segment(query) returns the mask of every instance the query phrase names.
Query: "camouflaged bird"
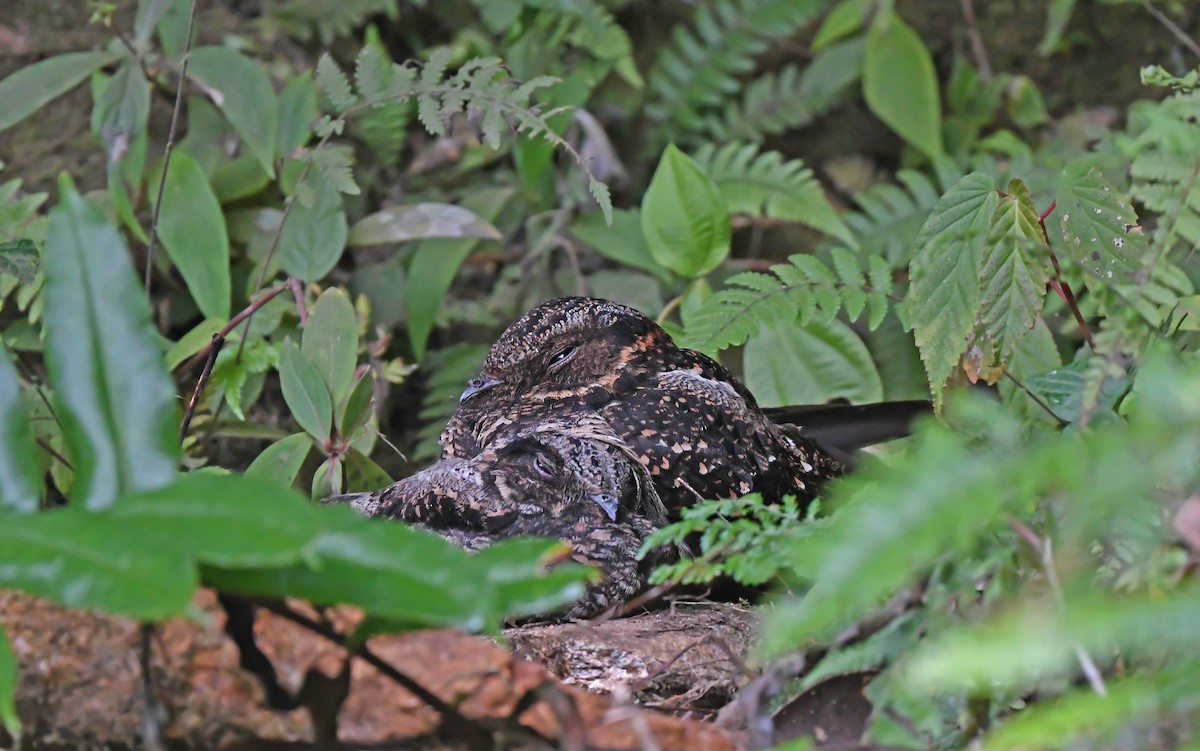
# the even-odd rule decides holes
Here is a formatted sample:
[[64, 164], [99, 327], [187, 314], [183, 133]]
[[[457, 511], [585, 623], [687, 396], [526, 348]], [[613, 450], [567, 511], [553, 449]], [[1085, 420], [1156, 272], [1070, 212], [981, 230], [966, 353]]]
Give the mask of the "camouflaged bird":
[[367, 516], [396, 519], [433, 532], [473, 552], [502, 539], [521, 536], [553, 537], [570, 544], [573, 560], [599, 567], [602, 577], [583, 598], [558, 616], [566, 618], [586, 617], [627, 601], [645, 585], [648, 574], [663, 558], [659, 553], [639, 562], [637, 554], [644, 539], [657, 524], [649, 518], [619, 508], [637, 505], [636, 495], [650, 488], [642, 467], [601, 443], [573, 434], [574, 425], [564, 426], [548, 420], [524, 435], [500, 441], [471, 458], [449, 458], [379, 491], [330, 499], [346, 501]]
[[[441, 438], [444, 457], [470, 457], [546, 419], [589, 421], [599, 425], [647, 470], [670, 518], [678, 518], [679, 510], [701, 499], [731, 497], [758, 490], [771, 500], [790, 494], [809, 501], [825, 481], [846, 471], [849, 453], [858, 446], [905, 435], [914, 417], [929, 410], [927, 401], [853, 407], [825, 406], [760, 409], [754, 397], [728, 370], [706, 355], [677, 346], [659, 325], [632, 308], [606, 300], [570, 297], [543, 302], [509, 326], [491, 349], [478, 376], [469, 382]], [[821, 442], [821, 435], [837, 436], [837, 441]]]

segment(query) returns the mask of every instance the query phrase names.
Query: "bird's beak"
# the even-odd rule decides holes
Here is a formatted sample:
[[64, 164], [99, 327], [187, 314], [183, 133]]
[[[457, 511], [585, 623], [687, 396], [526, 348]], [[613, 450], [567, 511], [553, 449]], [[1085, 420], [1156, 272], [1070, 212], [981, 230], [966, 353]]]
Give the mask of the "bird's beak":
[[611, 521], [616, 521], [619, 505], [619, 501], [617, 497], [608, 493], [598, 493], [592, 495], [591, 499], [601, 507]]
[[467, 387], [462, 393], [460, 397], [460, 403], [464, 402], [471, 397], [495, 386], [503, 382], [495, 378], [483, 376], [479, 376], [468, 381]]

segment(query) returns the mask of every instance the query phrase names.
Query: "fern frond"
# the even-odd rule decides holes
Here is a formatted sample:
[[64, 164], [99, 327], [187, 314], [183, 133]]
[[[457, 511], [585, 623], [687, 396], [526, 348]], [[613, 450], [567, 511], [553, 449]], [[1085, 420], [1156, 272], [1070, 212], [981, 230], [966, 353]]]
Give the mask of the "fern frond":
[[1155, 232], [1155, 243], [1167, 242], [1176, 235], [1193, 249], [1200, 247], [1200, 127], [1200, 92], [1176, 93], [1150, 113], [1151, 123], [1138, 139], [1140, 150], [1131, 165], [1131, 174], [1134, 178], [1133, 195], [1147, 208], [1161, 215], [1167, 221], [1160, 221]]
[[661, 48], [649, 77], [647, 114], [656, 121], [669, 123], [676, 138], [681, 140], [704, 131], [707, 111], [723, 106], [727, 97], [734, 95], [742, 88], [737, 76], [749, 73], [755, 66], [754, 58], [768, 49], [772, 41], [786, 38], [805, 25], [824, 9], [833, 4], [833, 0], [715, 0], [699, 7], [691, 24], [679, 24], [673, 29], [671, 43]]
[[326, 48], [338, 39], [350, 36], [356, 29], [361, 28], [372, 16], [383, 15], [394, 20], [398, 15], [398, 4], [393, 0], [355, 0], [348, 2], [344, 0], [292, 0], [280, 4], [270, 15], [293, 36], [302, 41], [309, 41], [316, 37]]
[[[892, 269], [903, 266], [910, 262], [914, 249], [914, 242], [928, 216], [949, 184], [938, 185], [931, 177], [914, 170], [901, 170], [896, 176], [897, 184], [878, 184], [854, 197], [859, 210], [844, 212], [841, 216], [857, 240], [862, 253], [869, 256], [881, 256]], [[960, 175], [952, 175], [949, 182], [956, 180]]]
[[811, 63], [804, 67], [789, 65], [776, 72], [758, 76], [745, 86], [740, 100], [706, 116], [701, 129], [713, 141], [761, 141], [764, 137], [807, 125], [849, 96], [861, 76], [862, 40], [855, 40], [827, 48]]
[[865, 308], [870, 312], [868, 324], [872, 330], [881, 322], [888, 309], [888, 299], [892, 286], [890, 273], [879, 259], [872, 259], [865, 270], [861, 265], [861, 258], [845, 250], [835, 256], [836, 272], [813, 256], [799, 254], [789, 257], [789, 263], [772, 266], [771, 273], [747, 272], [731, 277], [724, 288], [707, 299], [690, 318], [683, 345], [703, 351], [714, 351], [742, 343], [761, 328], [786, 323], [804, 324], [815, 317], [830, 321], [843, 308], [852, 319], [859, 317]]
[[800, 222], [852, 246], [857, 245], [853, 235], [829, 202], [811, 170], [800, 160], [785, 161], [779, 153], [772, 151], [760, 152], [755, 144], [731, 143], [719, 148], [712, 144], [705, 145], [695, 155], [695, 161], [717, 185], [725, 199], [730, 212]]
[[411, 109], [407, 101], [387, 99], [394, 86], [393, 80], [397, 75], [410, 78], [415, 74], [410, 68], [395, 66], [383, 47], [377, 31], [372, 27], [368, 31], [364, 45], [356, 59], [355, 70], [355, 85], [363, 98], [375, 103], [354, 122], [354, 131], [367, 145], [384, 165], [394, 164], [398, 159], [405, 142]]

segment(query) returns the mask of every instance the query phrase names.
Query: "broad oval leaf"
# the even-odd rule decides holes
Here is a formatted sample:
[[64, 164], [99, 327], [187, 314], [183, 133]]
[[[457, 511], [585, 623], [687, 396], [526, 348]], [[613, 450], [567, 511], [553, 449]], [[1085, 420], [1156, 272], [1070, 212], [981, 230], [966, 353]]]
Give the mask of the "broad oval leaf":
[[345, 455], [344, 467], [345, 485], [346, 492], [368, 492], [388, 486], [392, 483], [391, 477], [377, 464], [364, 454], [352, 448]]
[[284, 486], [292, 486], [312, 448], [312, 438], [306, 433], [296, 433], [283, 438], [270, 445], [260, 453], [246, 470], [246, 476], [267, 479]]
[[380, 211], [367, 215], [350, 227], [347, 244], [351, 246], [367, 246], [431, 238], [461, 238], [500, 239], [500, 233], [492, 224], [466, 208], [445, 203], [420, 203]]
[[0, 132], [20, 122], [49, 102], [67, 92], [85, 80], [97, 69], [118, 59], [119, 55], [109, 52], [78, 52], [59, 55], [21, 68], [0, 82]]
[[[463, 261], [482, 242], [477, 239], [430, 239], [420, 243], [414, 253], [407, 278], [416, 282], [408, 284], [408, 330], [416, 358], [420, 361], [424, 357], [425, 346], [443, 299]], [[490, 222], [494, 222], [515, 192], [510, 188], [492, 188], [479, 191], [468, 196], [462, 201], [462, 205]]]
[[60, 204], [51, 212], [48, 236], [43, 254], [45, 356], [75, 474], [70, 501], [94, 510], [109, 506], [120, 494], [164, 486], [175, 477], [179, 451], [177, 394], [164, 364], [157, 333], [151, 323], [149, 305], [129, 263], [129, 252], [119, 234], [106, 220], [103, 212], [79, 195], [68, 178], [62, 178]]
[[97, 100], [92, 113], [92, 129], [104, 145], [109, 161], [110, 168], [119, 162], [130, 150], [136, 137], [145, 132], [150, 108], [150, 84], [140, 66], [134, 60], [126, 60], [106, 83]]
[[650, 252], [641, 229], [640, 209], [617, 209], [613, 214], [611, 223], [606, 223], [603, 214], [592, 212], [579, 216], [571, 226], [571, 232], [601, 255], [619, 263], [652, 273], [661, 280], [670, 281], [671, 273], [656, 261]]
[[98, 608], [107, 612], [151, 621], [180, 613], [187, 605], [196, 585], [196, 571], [185, 555], [171, 549], [169, 540], [160, 545], [146, 539], [140, 530], [108, 513], [95, 513], [74, 508], [6, 518], [0, 529], [0, 589], [19, 589], [74, 608]]
[[311, 508], [303, 497], [284, 485], [252, 477], [191, 472], [164, 488], [119, 498], [109, 513], [136, 529], [147, 539], [172, 540], [172, 545], [195, 561], [218, 566], [264, 566], [283, 565], [299, 561], [304, 548], [318, 531]]
[[322, 445], [329, 441], [332, 435], [332, 403], [328, 387], [318, 369], [289, 338], [284, 343], [280, 352], [279, 370], [281, 387], [284, 399], [298, 424]]
[[348, 389], [356, 368], [359, 337], [357, 319], [354, 308], [345, 292], [337, 288], [330, 288], [321, 294], [311, 312], [302, 335], [301, 350], [321, 374], [335, 402], [340, 402]]
[[174, 152], [166, 172], [159, 222], [159, 232], [165, 249], [182, 276], [197, 305], [206, 318], [228, 319], [230, 312], [230, 255], [226, 225], [219, 203], [200, 164], [184, 152]]
[[749, 339], [745, 347], [744, 362], [746, 384], [762, 406], [777, 406], [824, 403], [833, 399], [844, 398], [856, 403], [880, 401], [883, 397], [882, 382], [865, 344], [849, 327], [836, 319], [828, 322], [814, 317], [803, 326], [783, 327], [764, 329]]
[[21, 731], [21, 723], [15, 706], [15, 695], [18, 679], [18, 667], [16, 657], [7, 638], [4, 628], [0, 627], [0, 726], [5, 727], [16, 740], [19, 748]]
[[289, 274], [307, 282], [317, 281], [322, 278], [334, 267], [344, 251], [347, 237], [347, 221], [340, 194], [328, 180], [317, 176], [305, 181], [304, 185], [311, 186], [311, 206], [302, 205], [298, 196], [292, 196], [293, 204], [287, 215], [281, 233], [279, 242], [283, 268]]
[[726, 204], [715, 184], [692, 159], [671, 144], [665, 151], [644, 196], [641, 208], [642, 231], [652, 256], [661, 265], [687, 278], [703, 276], [721, 264], [730, 252], [731, 230]]
[[[19, 381], [6, 349], [0, 344], [0, 512], [4, 510], [27, 513], [35, 511], [39, 508], [41, 493], [41, 483], [35, 456], [33, 436], [22, 399]], [[0, 690], [0, 713], [3, 705], [3, 692]]]
[[338, 424], [341, 435], [349, 437], [370, 419], [372, 413], [370, 408], [374, 394], [374, 379], [370, 371], [359, 378], [339, 406]]
[[277, 147], [281, 155], [285, 157], [291, 156], [295, 150], [304, 145], [312, 135], [311, 124], [319, 115], [317, 91], [310, 71], [292, 77], [279, 95], [279, 127], [277, 137]]
[[252, 154], [257, 158], [266, 173], [273, 178], [278, 126], [278, 105], [275, 93], [264, 67], [233, 50], [225, 47], [207, 46], [192, 50], [189, 57], [188, 73], [203, 84], [205, 93], [223, 113]]
[[937, 78], [930, 53], [918, 34], [893, 11], [877, 14], [868, 32], [863, 71], [863, 93], [868, 106], [886, 125], [931, 159], [941, 156], [944, 151], [941, 129], [941, 111]]

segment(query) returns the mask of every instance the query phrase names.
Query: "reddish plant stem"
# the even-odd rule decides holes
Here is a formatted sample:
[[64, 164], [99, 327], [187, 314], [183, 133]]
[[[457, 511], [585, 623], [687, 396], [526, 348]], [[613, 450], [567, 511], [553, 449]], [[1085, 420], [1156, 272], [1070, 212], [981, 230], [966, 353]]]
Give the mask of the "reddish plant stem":
[[[295, 288], [299, 285], [298, 280], [289, 279], [264, 293], [230, 320], [213, 338], [214, 343], [219, 338], [223, 341], [231, 331], [271, 300], [286, 290], [291, 289], [296, 294]], [[195, 355], [184, 365], [184, 370], [190, 370], [200, 363], [206, 360], [210, 351], [214, 345], [210, 344]], [[307, 314], [301, 300], [298, 305], [302, 323], [306, 320]]]
[[180, 434], [181, 443], [186, 437], [201, 395], [205, 386], [209, 379], [217, 357], [225, 341], [225, 337], [219, 333], [215, 333], [208, 348], [207, 358], [203, 369], [197, 381], [192, 395], [187, 406], [181, 425]]
[[1080, 310], [1075, 296], [1068, 282], [1061, 278], [1061, 267], [1056, 255], [1050, 246], [1048, 233], [1045, 224], [1045, 219], [1056, 209], [1056, 201], [1053, 201], [1047, 209], [1039, 215], [1039, 223], [1052, 265], [1055, 277], [1047, 283], [1068, 306], [1081, 330], [1084, 339], [1094, 351], [1095, 343], [1093, 335]]

